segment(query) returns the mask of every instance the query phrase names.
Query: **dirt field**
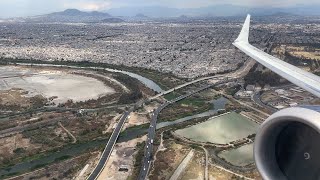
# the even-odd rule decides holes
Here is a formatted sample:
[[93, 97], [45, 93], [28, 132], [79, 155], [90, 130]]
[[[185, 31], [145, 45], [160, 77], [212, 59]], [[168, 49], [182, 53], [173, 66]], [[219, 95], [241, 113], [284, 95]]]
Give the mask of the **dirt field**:
[[310, 47], [304, 46], [297, 47], [295, 46], [289, 46], [283, 45], [278, 47], [277, 47], [273, 49], [273, 52], [279, 54], [283, 55], [285, 52], [285, 51], [290, 53], [291, 55], [295, 57], [307, 59], [314, 60], [320, 60], [320, 50], [317, 48]]
[[187, 167], [184, 172], [180, 175], [179, 180], [202, 180], [204, 179], [205, 161], [204, 152], [195, 151], [195, 154], [192, 160], [193, 161], [190, 161]]
[[148, 123], [150, 122], [149, 117], [148, 119], [147, 114], [144, 114], [135, 112], [131, 112], [130, 114], [130, 118], [129, 118], [127, 123], [124, 125], [124, 129], [128, 128], [129, 127], [135, 126], [143, 124]]
[[238, 177], [234, 175], [233, 174], [223, 170], [215, 167], [216, 166], [210, 165], [209, 165], [208, 169], [209, 179], [212, 180], [230, 180], [235, 177]]
[[25, 96], [29, 93], [28, 92], [22, 89], [18, 88], [11, 88], [13, 89], [5, 90], [0, 90], [0, 109], [5, 111], [8, 110], [13, 111], [17, 110], [26, 109], [33, 107], [38, 108], [36, 107], [41, 107], [46, 104], [47, 100], [42, 95], [38, 95], [31, 97]]
[[88, 77], [72, 74], [66, 71], [50, 70], [43, 70], [31, 68], [25, 68], [10, 66], [2, 66], [0, 69], [1, 72], [0, 75], [5, 78], [0, 78], [0, 90], [8, 90], [14, 88], [20, 88], [28, 92], [27, 94], [30, 98], [36, 95], [42, 95], [47, 98], [52, 98], [52, 102], [56, 104], [68, 102], [69, 98], [75, 102], [81, 101], [85, 101], [91, 99], [95, 99], [104, 95], [111, 94], [115, 92], [113, 88], [107, 86], [102, 82], [96, 79]]
[[303, 57], [301, 58], [311, 59], [320, 60], [320, 56], [319, 53], [311, 52], [297, 51], [299, 52], [291, 52], [291, 54], [297, 57]]
[[27, 138], [23, 138], [22, 134], [17, 134], [17, 135], [0, 139], [0, 162], [4, 162], [8, 161], [12, 157], [19, 154], [20, 151], [24, 151], [23, 152], [27, 151], [31, 151], [39, 148], [39, 145], [33, 144], [29, 141], [31, 140]]
[[180, 144], [178, 144], [171, 140], [165, 140], [164, 143], [164, 147], [167, 148], [165, 151], [159, 151], [157, 154], [156, 160], [153, 167], [150, 171], [149, 179], [156, 180], [164, 180], [170, 178], [171, 176], [184, 158], [190, 150], [191, 149]]
[[243, 178], [246, 179], [258, 180], [262, 180], [261, 176], [260, 175], [257, 170], [255, 170], [251, 172], [243, 173], [233, 172], [229, 170], [225, 169], [220, 166], [218, 166], [215, 164], [209, 163], [208, 170], [209, 180], [235, 180]]

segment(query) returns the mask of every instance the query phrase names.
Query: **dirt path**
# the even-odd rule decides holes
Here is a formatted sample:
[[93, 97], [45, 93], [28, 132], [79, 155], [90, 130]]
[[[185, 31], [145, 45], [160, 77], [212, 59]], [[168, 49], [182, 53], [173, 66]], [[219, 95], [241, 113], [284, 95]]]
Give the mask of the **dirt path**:
[[234, 175], [247, 180], [254, 180], [254, 179], [246, 177], [240, 174], [238, 174], [234, 172], [224, 168], [215, 164], [210, 164], [215, 167], [223, 170], [232, 174], [234, 174]]
[[67, 129], [63, 126], [61, 122], [58, 122], [58, 125], [70, 136], [73, 140], [72, 144], [73, 143], [76, 143], [77, 141], [76, 137]]
[[206, 157], [205, 162], [206, 160], [205, 167], [205, 180], [208, 180], [208, 152], [206, 148], [202, 146], [203, 151], [204, 149], [205, 155], [205, 159]]
[[180, 164], [177, 169], [176, 169], [174, 173], [171, 177], [170, 180], [177, 180], [181, 174], [186, 168], [191, 159], [193, 158], [194, 154], [194, 150], [192, 149]]
[[163, 151], [165, 151], [167, 148], [164, 147], [163, 142], [163, 133], [162, 131], [160, 138], [160, 144], [157, 150], [154, 155], [154, 160], [152, 162], [152, 167], [151, 165], [152, 168], [151, 173], [154, 169], [153, 170], [154, 167], [154, 163], [157, 159], [157, 156], [158, 152]]

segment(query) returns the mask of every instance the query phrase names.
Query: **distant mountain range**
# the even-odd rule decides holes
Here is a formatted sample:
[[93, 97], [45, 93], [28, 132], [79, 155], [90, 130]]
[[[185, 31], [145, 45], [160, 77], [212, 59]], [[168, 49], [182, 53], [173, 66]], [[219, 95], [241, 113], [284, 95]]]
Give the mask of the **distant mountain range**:
[[143, 15], [145, 14], [139, 13], [134, 16], [137, 18], [148, 18], [150, 17]]
[[67, 9], [67, 10], [60, 12], [56, 12], [44, 15], [23, 18], [24, 21], [33, 22], [123, 22], [123, 20], [119, 18], [115, 18], [113, 17], [109, 14], [105, 12], [91, 11], [93, 12], [86, 12], [75, 9]]
[[205, 17], [228, 16], [234, 16], [245, 15], [248, 13], [258, 16], [271, 15], [277, 13], [287, 13], [299, 15], [320, 15], [320, 5], [309, 6], [301, 5], [285, 8], [260, 7], [254, 8], [247, 7], [243, 6], [227, 5], [214, 5], [216, 6], [211, 6], [199, 8], [188, 8], [182, 9], [163, 7], [158, 6], [146, 7], [131, 7], [115, 8], [105, 11], [114, 16], [126, 16], [131, 17], [137, 14], [142, 14], [149, 17], [178, 17], [183, 15], [186, 16], [191, 17], [200, 16]]
[[111, 15], [107, 13], [95, 11], [87, 12], [82, 11], [75, 9], [66, 9], [65, 11], [52, 13], [47, 15], [48, 16], [61, 16], [78, 17], [102, 17], [106, 18], [107, 17], [111, 17]]
[[111, 18], [107, 18], [100, 21], [103, 23], [119, 23], [124, 22], [126, 21], [120, 18], [112, 17]]
[[8, 21], [39, 22], [74, 22], [97, 23], [101, 22], [108, 23], [116, 23], [133, 20], [147, 20], [151, 18], [171, 18], [173, 17], [181, 19], [186, 19], [194, 17], [205, 17], [230, 16], [244, 16], [249, 13], [255, 16], [266, 16], [278, 14], [281, 15], [293, 15], [314, 16], [312, 15], [320, 16], [320, 5], [308, 6], [301, 5], [288, 8], [272, 8], [268, 7], [262, 8], [251, 8], [243, 6], [227, 5], [217, 5], [215, 6], [211, 6], [200, 8], [190, 8], [182, 9], [163, 7], [158, 6], [146, 7], [131, 7], [115, 8], [102, 12], [95, 11], [87, 12], [82, 11], [75, 9], [68, 9], [64, 11], [60, 12], [56, 12], [48, 14], [42, 15], [23, 18], [16, 18], [6, 20]]

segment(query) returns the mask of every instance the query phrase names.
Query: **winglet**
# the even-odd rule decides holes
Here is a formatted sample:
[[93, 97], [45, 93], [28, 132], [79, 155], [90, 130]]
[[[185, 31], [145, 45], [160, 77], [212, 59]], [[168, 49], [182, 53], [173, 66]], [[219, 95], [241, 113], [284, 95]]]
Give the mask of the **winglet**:
[[236, 42], [241, 42], [248, 43], [249, 32], [250, 22], [250, 14], [248, 14], [245, 21], [241, 31], [238, 37], [235, 41]]

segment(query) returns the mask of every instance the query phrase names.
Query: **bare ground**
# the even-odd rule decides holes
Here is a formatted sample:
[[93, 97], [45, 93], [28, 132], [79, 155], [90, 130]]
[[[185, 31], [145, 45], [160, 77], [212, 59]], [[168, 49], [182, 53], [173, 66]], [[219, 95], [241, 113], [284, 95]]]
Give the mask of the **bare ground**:
[[[104, 169], [98, 178], [98, 180], [115, 180], [113, 179], [121, 180], [125, 180], [131, 175], [133, 168], [134, 162], [134, 158], [137, 151], [136, 150], [136, 146], [138, 142], [142, 142], [146, 140], [146, 136], [143, 136], [143, 137], [131, 140], [131, 141], [120, 143], [115, 146], [113, 151]], [[120, 172], [119, 169], [120, 166], [125, 166], [128, 168], [128, 172]]]
[[125, 129], [129, 127], [140, 125], [147, 123], [151, 122], [150, 121], [147, 116], [146, 114], [143, 114], [135, 112], [131, 112], [130, 114], [130, 118], [129, 118], [127, 123], [125, 124], [123, 129]]
[[203, 152], [195, 151], [195, 154], [192, 160], [193, 161], [190, 161], [187, 167], [184, 172], [180, 175], [179, 180], [186, 180], [184, 179], [193, 180], [202, 180], [204, 179], [204, 175], [205, 161], [204, 154]]
[[150, 172], [149, 179], [156, 180], [162, 180], [169, 179], [181, 162], [185, 157], [190, 150], [191, 149], [180, 144], [178, 144], [171, 140], [164, 142], [164, 147], [167, 149], [164, 151], [160, 151], [157, 153], [156, 160]]

